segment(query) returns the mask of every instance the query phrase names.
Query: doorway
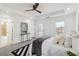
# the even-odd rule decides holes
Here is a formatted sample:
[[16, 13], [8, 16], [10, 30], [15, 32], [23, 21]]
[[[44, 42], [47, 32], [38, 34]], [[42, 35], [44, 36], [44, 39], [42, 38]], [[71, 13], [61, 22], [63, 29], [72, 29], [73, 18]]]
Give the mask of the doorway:
[[4, 18], [0, 19], [0, 47], [2, 47], [12, 44], [12, 23], [11, 19], [7, 19]]

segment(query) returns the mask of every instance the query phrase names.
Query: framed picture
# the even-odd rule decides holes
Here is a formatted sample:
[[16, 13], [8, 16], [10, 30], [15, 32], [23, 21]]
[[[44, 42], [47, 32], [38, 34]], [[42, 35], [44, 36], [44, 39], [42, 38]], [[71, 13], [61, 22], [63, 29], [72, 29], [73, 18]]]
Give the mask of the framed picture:
[[21, 26], [21, 33], [25, 33], [24, 34], [28, 32], [28, 24], [27, 23], [23, 23], [22, 21]]

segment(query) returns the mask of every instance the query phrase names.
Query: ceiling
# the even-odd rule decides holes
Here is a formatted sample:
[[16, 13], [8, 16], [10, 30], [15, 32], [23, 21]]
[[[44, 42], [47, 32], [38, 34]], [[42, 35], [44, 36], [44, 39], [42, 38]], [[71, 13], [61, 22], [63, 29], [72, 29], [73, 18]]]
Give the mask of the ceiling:
[[[69, 8], [79, 8], [79, 4], [77, 3], [40, 3], [38, 8], [37, 9], [43, 12], [41, 13], [44, 14], [53, 12], [64, 9]], [[25, 13], [33, 16], [42, 15], [38, 13], [39, 12], [33, 11], [26, 11], [24, 10], [32, 9], [32, 7], [34, 3], [3, 3], [1, 4], [0, 5], [1, 5], [14, 9], [23, 13]]]

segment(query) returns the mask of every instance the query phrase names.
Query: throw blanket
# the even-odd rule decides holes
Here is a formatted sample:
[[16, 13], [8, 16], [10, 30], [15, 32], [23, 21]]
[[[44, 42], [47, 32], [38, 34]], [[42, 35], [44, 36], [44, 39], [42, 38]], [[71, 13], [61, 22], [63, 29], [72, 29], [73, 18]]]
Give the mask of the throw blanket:
[[42, 45], [43, 41], [47, 39], [49, 37], [45, 38], [37, 38], [37, 39], [33, 41], [32, 50], [32, 55], [34, 55], [34, 54], [38, 56], [41, 56]]

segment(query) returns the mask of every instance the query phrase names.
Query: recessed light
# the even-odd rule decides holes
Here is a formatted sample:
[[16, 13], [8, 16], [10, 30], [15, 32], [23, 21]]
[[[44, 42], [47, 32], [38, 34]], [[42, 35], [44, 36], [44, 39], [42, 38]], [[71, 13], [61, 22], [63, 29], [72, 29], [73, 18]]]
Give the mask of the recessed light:
[[9, 11], [6, 11], [6, 13], [9, 13]]
[[5, 22], [1, 22], [2, 26], [4, 23]]
[[70, 10], [70, 8], [67, 8], [67, 10]]

